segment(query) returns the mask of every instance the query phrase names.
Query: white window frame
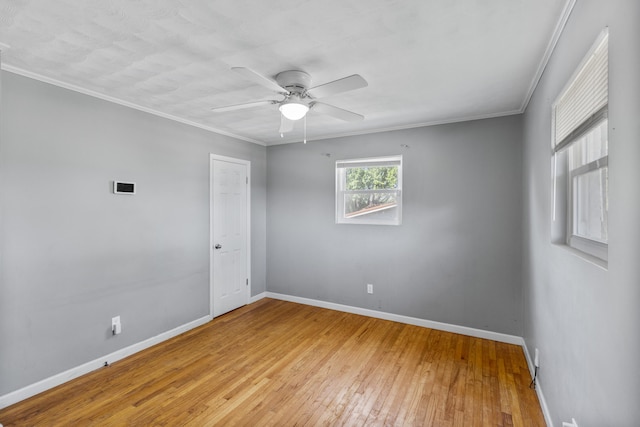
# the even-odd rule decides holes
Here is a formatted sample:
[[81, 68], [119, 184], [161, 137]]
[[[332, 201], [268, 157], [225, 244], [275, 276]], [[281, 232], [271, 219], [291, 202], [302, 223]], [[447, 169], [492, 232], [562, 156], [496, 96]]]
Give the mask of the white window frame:
[[[567, 217], [567, 244], [571, 247], [588, 254], [596, 257], [604, 261], [608, 261], [608, 240], [603, 240], [592, 238], [588, 238], [578, 235], [576, 228], [578, 212], [576, 205], [577, 201], [575, 195], [576, 188], [575, 179], [579, 177], [595, 171], [608, 169], [608, 150], [607, 154], [586, 164], [572, 170], [568, 170], [567, 179], [567, 189], [568, 195], [567, 200], [570, 205]], [[585, 134], [589, 132], [604, 123], [608, 122], [606, 107], [600, 114], [600, 118], [592, 121], [585, 130]], [[604, 198], [603, 202], [605, 206], [602, 212], [604, 225], [608, 227], [608, 189], [605, 182]], [[567, 149], [570, 149], [575, 142], [579, 141], [581, 137], [574, 139]]]
[[[401, 225], [402, 221], [402, 155], [367, 158], [342, 160], [336, 161], [336, 224], [357, 224], [380, 225]], [[346, 171], [350, 168], [385, 166], [398, 166], [397, 188], [391, 189], [361, 190], [346, 190]], [[349, 216], [345, 215], [345, 196], [358, 193], [392, 193], [396, 195], [396, 206], [394, 206], [396, 216], [382, 218], [376, 215], [371, 216], [367, 213]]]
[[[602, 240], [581, 236], [576, 233], [576, 226], [579, 213], [576, 201], [576, 178], [597, 170], [608, 170], [608, 142], [605, 153], [598, 158], [571, 170], [569, 166], [570, 160], [569, 152], [575, 144], [583, 143], [582, 139], [592, 131], [606, 122], [608, 125], [608, 30], [604, 29], [552, 106], [552, 124], [553, 204], [554, 240], [570, 247], [601, 265], [608, 263], [608, 239]], [[604, 205], [601, 221], [608, 228], [608, 185], [605, 179], [601, 203]]]

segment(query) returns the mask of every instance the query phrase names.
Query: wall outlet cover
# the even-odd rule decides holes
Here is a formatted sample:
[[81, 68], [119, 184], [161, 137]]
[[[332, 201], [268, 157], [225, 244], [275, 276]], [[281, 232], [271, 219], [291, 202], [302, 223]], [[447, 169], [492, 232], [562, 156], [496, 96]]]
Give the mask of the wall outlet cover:
[[111, 327], [113, 335], [117, 335], [121, 333], [122, 332], [120, 316], [117, 316], [112, 318], [112, 323]]

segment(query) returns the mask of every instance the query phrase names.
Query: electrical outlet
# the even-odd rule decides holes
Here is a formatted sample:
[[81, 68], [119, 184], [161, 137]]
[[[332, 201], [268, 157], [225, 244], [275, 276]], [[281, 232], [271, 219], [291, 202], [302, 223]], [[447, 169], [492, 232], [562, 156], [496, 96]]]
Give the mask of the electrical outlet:
[[534, 353], [534, 366], [539, 368], [540, 367], [539, 356], [539, 352], [538, 348], [535, 348]]
[[122, 331], [120, 315], [112, 318], [112, 324], [111, 328], [112, 332], [113, 335], [117, 335], [121, 333]]
[[367, 284], [367, 293], [369, 294], [373, 294], [373, 284]]

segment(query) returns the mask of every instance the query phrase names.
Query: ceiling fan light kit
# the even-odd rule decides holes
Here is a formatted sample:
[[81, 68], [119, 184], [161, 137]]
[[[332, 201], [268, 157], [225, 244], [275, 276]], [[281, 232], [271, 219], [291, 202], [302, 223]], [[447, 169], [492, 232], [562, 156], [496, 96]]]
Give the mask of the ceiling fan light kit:
[[[293, 130], [293, 122], [304, 118], [310, 110], [345, 121], [359, 121], [365, 119], [362, 115], [317, 101], [321, 98], [369, 86], [366, 80], [359, 75], [355, 74], [350, 76], [310, 88], [311, 82], [311, 77], [308, 73], [298, 70], [290, 70], [281, 72], [276, 75], [275, 80], [260, 74], [246, 67], [234, 67], [231, 69], [244, 77], [244, 78], [271, 90], [284, 97], [284, 99], [276, 100], [256, 101], [213, 108], [212, 111], [220, 113], [235, 110], [252, 108], [260, 106], [277, 104], [281, 115], [280, 135]], [[306, 141], [306, 125], [305, 127], [305, 143]]]
[[279, 108], [280, 112], [288, 119], [294, 121], [298, 120], [304, 117], [309, 110], [309, 106], [301, 99], [299, 95], [293, 94], [289, 98], [282, 102]]

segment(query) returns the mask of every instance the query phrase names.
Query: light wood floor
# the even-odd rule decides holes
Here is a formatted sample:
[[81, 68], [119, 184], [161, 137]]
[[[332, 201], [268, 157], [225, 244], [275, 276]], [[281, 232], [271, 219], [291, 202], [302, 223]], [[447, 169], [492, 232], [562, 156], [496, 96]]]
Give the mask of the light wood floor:
[[194, 330], [94, 372], [0, 411], [0, 420], [5, 426], [62, 425], [76, 426], [93, 425], [185, 426], [234, 425], [262, 426], [327, 425], [367, 426], [374, 425], [403, 426], [545, 426], [536, 393], [527, 386], [531, 380], [521, 347], [382, 320], [270, 299], [264, 299], [220, 317]]

